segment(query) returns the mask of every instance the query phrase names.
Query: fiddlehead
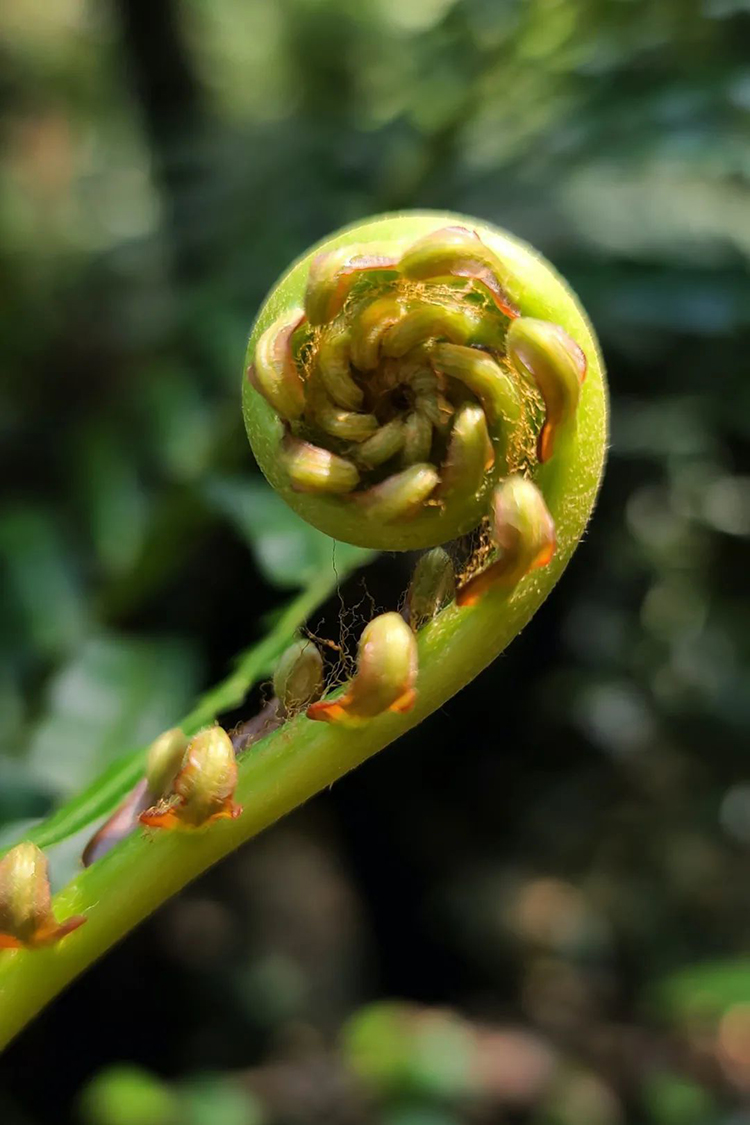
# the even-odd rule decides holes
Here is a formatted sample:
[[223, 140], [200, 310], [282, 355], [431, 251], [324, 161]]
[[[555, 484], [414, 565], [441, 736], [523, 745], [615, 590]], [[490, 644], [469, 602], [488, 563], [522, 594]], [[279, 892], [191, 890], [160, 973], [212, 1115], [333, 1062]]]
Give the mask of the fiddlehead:
[[211, 695], [187, 726], [191, 738], [183, 758], [180, 732], [171, 732], [130, 801], [90, 855], [91, 865], [60, 893], [41, 928], [58, 926], [54, 949], [21, 947], [0, 960], [0, 1041], [6, 1041], [43, 1003], [158, 905], [212, 863], [425, 719], [491, 662], [526, 624], [558, 579], [583, 533], [599, 487], [606, 442], [606, 390], [596, 340], [575, 297], [547, 263], [529, 247], [493, 228], [459, 216], [414, 214], [380, 218], [340, 233], [294, 265], [275, 287], [261, 311], [251, 337], [243, 389], [244, 417], [255, 455], [270, 482], [303, 518], [340, 540], [392, 550], [431, 547], [485, 524], [489, 549], [456, 587], [448, 556], [431, 550], [419, 563], [406, 603], [412, 631], [394, 614], [384, 614], [365, 627], [353, 681], [322, 699], [319, 659], [303, 641], [277, 667], [272, 717], [260, 724], [235, 764], [221, 728], [209, 725], [225, 694]]
[[333, 536], [365, 546], [396, 550], [435, 546], [471, 531], [489, 511], [494, 486], [515, 473], [531, 477], [573, 430], [587, 363], [586, 351], [559, 323], [538, 317], [539, 294], [530, 289], [506, 238], [489, 227], [454, 217], [407, 215], [368, 223], [336, 238], [295, 265], [268, 297], [250, 341], [243, 396], [246, 427], [258, 460], [269, 481], [304, 518]]

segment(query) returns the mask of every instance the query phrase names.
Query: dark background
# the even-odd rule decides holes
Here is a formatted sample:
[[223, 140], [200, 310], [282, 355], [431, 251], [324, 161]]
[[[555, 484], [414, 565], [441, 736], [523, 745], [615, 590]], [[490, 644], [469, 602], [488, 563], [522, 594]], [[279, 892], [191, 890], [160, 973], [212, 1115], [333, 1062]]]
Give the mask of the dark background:
[[[162, 731], [262, 628], [261, 616], [289, 595], [263, 567], [235, 499], [259, 480], [243, 433], [238, 396], [246, 334], [265, 291], [291, 259], [329, 231], [374, 212], [403, 207], [453, 208], [494, 222], [535, 243], [572, 282], [600, 334], [612, 388], [612, 445], [602, 497], [587, 537], [554, 595], [504, 657], [430, 721], [221, 865], [161, 910], [35, 1021], [0, 1062], [0, 1121], [5, 1125], [446, 1125], [528, 1122], [538, 1125], [747, 1125], [750, 1121], [750, 777], [750, 605], [747, 594], [750, 524], [750, 9], [741, 0], [300, 0], [8, 0], [0, 13], [0, 206], [1, 472], [0, 813], [6, 839], [73, 793], [115, 756]], [[406, 561], [390, 556], [346, 585], [344, 598], [395, 606], [407, 581]], [[58, 882], [74, 867], [74, 845], [52, 857]], [[338, 605], [332, 602], [324, 626], [335, 637]]]

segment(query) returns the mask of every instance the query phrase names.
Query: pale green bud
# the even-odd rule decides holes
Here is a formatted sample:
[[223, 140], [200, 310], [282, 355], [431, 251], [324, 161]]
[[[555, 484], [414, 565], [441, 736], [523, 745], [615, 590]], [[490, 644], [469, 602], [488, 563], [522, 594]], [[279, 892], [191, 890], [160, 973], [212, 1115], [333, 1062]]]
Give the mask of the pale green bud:
[[74, 917], [58, 924], [52, 911], [47, 859], [42, 851], [32, 843], [26, 842], [13, 847], [0, 862], [0, 949], [27, 948], [31, 949], [53, 944], [83, 924], [85, 917]]
[[299, 419], [303, 413], [305, 402], [305, 387], [293, 355], [291, 343], [292, 335], [303, 319], [302, 310], [295, 309], [276, 322], [259, 338], [255, 351], [253, 363], [248, 369], [248, 377], [255, 388], [269, 403], [280, 417], [288, 421]]
[[357, 369], [363, 372], [374, 370], [378, 365], [382, 340], [385, 333], [399, 323], [407, 314], [407, 309], [403, 302], [395, 297], [389, 295], [377, 299], [368, 304], [357, 316], [354, 322], [351, 334], [351, 361]]
[[407, 606], [410, 625], [415, 631], [434, 617], [455, 595], [455, 576], [453, 563], [450, 557], [442, 547], [436, 547], [422, 555], [416, 565], [407, 596]]
[[362, 389], [358, 386], [352, 375], [350, 361], [351, 340], [349, 328], [345, 325], [334, 324], [323, 333], [318, 348], [318, 370], [324, 386], [331, 399], [341, 407], [348, 410], [357, 410], [361, 407], [364, 396]]
[[173, 728], [162, 733], [149, 747], [147, 759], [146, 776], [149, 794], [155, 799], [166, 797], [171, 791], [174, 780], [182, 764], [189, 740], [180, 728]]
[[329, 322], [341, 311], [352, 288], [362, 274], [369, 271], [395, 269], [398, 258], [398, 247], [385, 243], [372, 243], [363, 245], [344, 246], [319, 253], [312, 261], [309, 272], [305, 300], [305, 311], [310, 324], [315, 326]]
[[403, 254], [399, 266], [400, 272], [406, 277], [423, 280], [439, 278], [460, 277], [478, 282], [488, 291], [497, 307], [505, 316], [513, 317], [519, 314], [507, 296], [506, 289], [513, 283], [509, 272], [498, 257], [481, 239], [475, 231], [459, 226], [450, 226], [429, 233], [417, 241]]
[[446, 456], [442, 471], [439, 495], [448, 502], [462, 495], [469, 497], [476, 495], [484, 483], [486, 474], [494, 465], [494, 453], [482, 406], [466, 403], [457, 413], [451, 432]]
[[510, 590], [526, 575], [535, 569], [549, 565], [556, 547], [555, 525], [542, 494], [532, 480], [518, 475], [513, 475], [498, 485], [493, 492], [491, 533], [498, 551], [498, 559], [470, 580], [458, 591], [457, 604], [464, 606], [474, 605], [488, 590], [495, 588]]
[[314, 418], [317, 425], [326, 433], [343, 441], [362, 442], [373, 436], [379, 428], [380, 424], [375, 415], [345, 410], [333, 403], [321, 394], [316, 397], [314, 409]]
[[345, 694], [332, 701], [321, 701], [311, 705], [307, 712], [308, 718], [332, 722], [357, 723], [371, 719], [388, 711], [405, 712], [413, 706], [416, 696], [415, 686], [418, 669], [418, 657], [416, 641], [413, 632], [398, 613], [392, 612], [374, 618], [364, 629], [359, 644], [356, 674]]
[[401, 320], [386, 331], [382, 338], [382, 353], [390, 357], [403, 357], [414, 348], [426, 340], [444, 337], [457, 343], [465, 343], [479, 332], [482, 320], [481, 315], [473, 309], [444, 306], [438, 303], [426, 303], [413, 306]]
[[422, 463], [408, 467], [369, 489], [356, 495], [355, 499], [368, 519], [388, 523], [408, 518], [423, 507], [439, 483], [439, 476], [433, 465]]
[[324, 689], [324, 676], [323, 659], [318, 649], [312, 641], [300, 638], [290, 645], [281, 657], [273, 677], [273, 688], [284, 714], [295, 713], [320, 698]]
[[234, 804], [233, 797], [237, 782], [237, 764], [233, 744], [227, 733], [218, 725], [203, 730], [192, 738], [185, 753], [182, 765], [174, 781], [172, 798], [161, 802], [141, 815], [140, 820], [146, 827], [169, 828], [201, 828], [219, 819], [234, 818], [240, 815], [242, 809]]
[[354, 452], [357, 461], [362, 467], [371, 469], [385, 463], [398, 453], [404, 444], [404, 424], [400, 419], [396, 418], [381, 427], [374, 435], [360, 445]]
[[433, 424], [424, 413], [415, 411], [408, 415], [404, 423], [403, 432], [403, 442], [402, 463], [407, 466], [429, 461], [433, 438]]
[[579, 346], [560, 326], [544, 320], [522, 317], [512, 323], [507, 333], [506, 346], [509, 361], [514, 367], [537, 385], [545, 404], [546, 418], [539, 436], [538, 449], [538, 461], [545, 462], [553, 455], [556, 437], [561, 427], [573, 421], [580, 397], [581, 386], [585, 378], [587, 364], [585, 354]]
[[490, 424], [495, 425], [501, 421], [513, 427], [520, 421], [522, 407], [520, 395], [511, 377], [492, 356], [472, 348], [450, 343], [441, 343], [433, 346], [431, 352], [433, 363], [438, 370], [460, 381], [481, 401]]
[[281, 447], [280, 459], [285, 468], [293, 488], [297, 491], [304, 492], [341, 494], [351, 492], [359, 482], [359, 472], [353, 463], [323, 448], [287, 435]]

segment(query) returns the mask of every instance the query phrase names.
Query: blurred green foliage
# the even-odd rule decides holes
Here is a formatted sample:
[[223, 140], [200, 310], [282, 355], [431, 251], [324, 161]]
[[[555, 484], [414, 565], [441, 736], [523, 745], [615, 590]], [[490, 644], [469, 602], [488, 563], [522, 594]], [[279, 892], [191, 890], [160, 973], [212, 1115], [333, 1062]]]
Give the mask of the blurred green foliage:
[[262, 1125], [263, 1117], [255, 1099], [230, 1080], [216, 1075], [198, 1074], [175, 1090], [146, 1072], [134, 1067], [117, 1066], [101, 1073], [86, 1087], [80, 1102], [81, 1119], [88, 1125], [167, 1125]]
[[[179, 1103], [182, 1121], [253, 1122], [256, 1103], [269, 1123], [439, 1125], [518, 1120], [599, 1125], [746, 1125], [750, 1067], [747, 865], [750, 842], [750, 606], [747, 583], [750, 524], [750, 63], [750, 10], [745, 0], [150, 0], [13, 0], [0, 10], [0, 277], [2, 506], [0, 520], [0, 822], [8, 835], [54, 808], [100, 769], [168, 726], [262, 629], [262, 617], [329, 556], [277, 507], [250, 463], [237, 400], [245, 338], [262, 294], [288, 262], [327, 231], [372, 212], [406, 206], [453, 208], [497, 222], [536, 244], [575, 285], [601, 336], [613, 386], [612, 457], [598, 513], [567, 580], [509, 656], [424, 729], [183, 896], [103, 965], [18, 1044], [0, 1078], [3, 1125], [88, 1120], [108, 1125]], [[392, 1077], [430, 1073], [417, 1037], [379, 1039], [384, 1011], [366, 1000], [405, 996], [430, 1021], [441, 1004], [474, 1045], [473, 1087], [459, 1091], [436, 1054], [443, 1089]], [[347, 599], [394, 606], [405, 587], [406, 563], [386, 558]], [[349, 1053], [354, 1028], [376, 1049], [366, 1094]], [[196, 1085], [187, 1111], [191, 1073], [240, 1071], [240, 1087]], [[163, 1079], [107, 1069], [128, 1059]], [[42, 1053], [46, 1089], [24, 1078]], [[338, 641], [336, 603], [321, 622]]]

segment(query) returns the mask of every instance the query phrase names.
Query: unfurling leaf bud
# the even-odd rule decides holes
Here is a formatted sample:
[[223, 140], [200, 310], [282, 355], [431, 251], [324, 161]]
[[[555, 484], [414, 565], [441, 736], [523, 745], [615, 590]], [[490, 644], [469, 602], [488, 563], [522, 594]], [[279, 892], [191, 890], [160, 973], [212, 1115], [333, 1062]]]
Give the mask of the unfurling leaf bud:
[[343, 408], [349, 410], [357, 410], [361, 407], [364, 397], [363, 392], [352, 377], [350, 364], [351, 334], [348, 326], [333, 324], [322, 334], [318, 350], [318, 367], [323, 385], [333, 401]]
[[203, 827], [219, 819], [234, 818], [240, 815], [242, 809], [234, 804], [233, 797], [237, 782], [237, 766], [234, 748], [228, 734], [218, 725], [203, 730], [193, 737], [186, 750], [181, 767], [173, 783], [173, 795], [141, 814], [140, 821], [148, 827], [193, 829]]
[[434, 491], [439, 481], [438, 472], [429, 464], [422, 463], [413, 465], [390, 477], [355, 497], [366, 517], [374, 522], [390, 523], [409, 518], [412, 513], [419, 510]]
[[356, 675], [343, 695], [334, 700], [313, 703], [306, 712], [310, 719], [354, 724], [371, 719], [388, 711], [405, 712], [411, 709], [416, 698], [415, 684], [418, 670], [418, 660], [416, 640], [412, 631], [399, 614], [392, 612], [374, 618], [364, 629], [359, 644]]
[[472, 606], [489, 590], [496, 587], [510, 590], [529, 572], [547, 565], [552, 559], [556, 545], [555, 525], [540, 491], [532, 481], [519, 475], [514, 475], [499, 484], [493, 493], [491, 534], [499, 552], [498, 559], [466, 583], [458, 592], [457, 605]]
[[315, 326], [326, 323], [334, 318], [344, 305], [351, 289], [363, 271], [393, 269], [397, 261], [398, 250], [387, 244], [372, 243], [365, 248], [348, 246], [318, 253], [311, 263], [305, 299], [305, 311], [310, 324]]
[[406, 466], [421, 463], [428, 463], [430, 456], [433, 438], [433, 425], [429, 418], [423, 413], [415, 411], [407, 416], [403, 424], [403, 440], [402, 463]]
[[321, 447], [287, 436], [282, 447], [280, 459], [285, 468], [293, 489], [300, 492], [343, 494], [353, 490], [359, 481], [359, 474], [355, 464]]
[[360, 311], [354, 322], [351, 340], [351, 358], [354, 365], [359, 371], [370, 371], [377, 367], [380, 357], [380, 350], [383, 336], [403, 319], [407, 313], [406, 305], [397, 298], [390, 295], [377, 299]]
[[482, 240], [476, 231], [460, 226], [449, 226], [431, 232], [415, 242], [401, 258], [400, 269], [406, 277], [423, 280], [438, 278], [459, 277], [475, 280], [488, 290], [498, 309], [507, 317], [518, 316], [518, 311], [508, 298], [504, 288], [506, 269], [498, 257]]
[[305, 402], [305, 388], [293, 356], [291, 339], [294, 332], [304, 318], [301, 310], [295, 308], [265, 331], [258, 341], [253, 364], [248, 367], [248, 377], [251, 383], [274, 409], [280, 417], [289, 421], [300, 418]]
[[37, 948], [53, 944], [86, 922], [83, 916], [72, 917], [61, 923], [57, 922], [52, 911], [47, 859], [36, 845], [27, 842], [19, 844], [10, 850], [0, 862], [0, 949]]
[[382, 351], [384, 355], [396, 358], [402, 357], [427, 339], [444, 337], [461, 345], [478, 334], [482, 321], [481, 315], [474, 308], [446, 307], [438, 303], [419, 303], [409, 309], [404, 317], [386, 331], [382, 338]]
[[150, 746], [147, 754], [146, 775], [130, 792], [89, 841], [82, 854], [82, 864], [86, 868], [106, 854], [137, 827], [141, 814], [152, 807], [154, 803], [164, 800], [171, 794], [175, 778], [182, 764], [189, 740], [180, 728], [172, 728], [162, 733]]
[[86, 845], [81, 858], [84, 868], [89, 866], [106, 854], [137, 827], [142, 813], [151, 808], [154, 804], [169, 797], [176, 776], [181, 766], [189, 740], [180, 728], [172, 728], [162, 733], [150, 746], [147, 755], [146, 774], [126, 796]]
[[553, 454], [556, 437], [560, 428], [574, 419], [580, 396], [580, 388], [585, 378], [587, 365], [585, 354], [576, 342], [559, 326], [547, 321], [524, 317], [514, 321], [508, 330], [506, 344], [508, 359], [513, 366], [537, 385], [545, 404], [546, 416], [538, 441], [538, 460], [545, 463]]
[[492, 356], [472, 348], [448, 343], [439, 343], [430, 350], [432, 360], [438, 370], [460, 381], [480, 400], [491, 423], [501, 420], [511, 423], [518, 422], [522, 409], [519, 393], [509, 375]]
[[494, 452], [483, 409], [477, 405], [466, 404], [458, 412], [450, 435], [439, 493], [440, 497], [448, 501], [460, 496], [471, 496], [480, 490], [486, 473], [494, 464]]
[[325, 433], [340, 440], [358, 443], [366, 441], [376, 433], [380, 425], [378, 419], [373, 415], [343, 409], [321, 394], [316, 397], [313, 415], [315, 421]]
[[455, 578], [453, 562], [445, 550], [439, 547], [426, 552], [418, 561], [412, 578], [407, 597], [408, 620], [413, 630], [417, 630], [425, 623], [433, 618], [455, 595]]
[[167, 797], [171, 793], [174, 781], [183, 761], [189, 740], [180, 728], [172, 728], [162, 733], [149, 747], [146, 768], [146, 777], [149, 795], [155, 800]]
[[324, 689], [324, 679], [323, 662], [320, 652], [312, 641], [300, 638], [288, 647], [280, 659], [273, 678], [274, 691], [285, 714], [296, 713], [321, 697]]
[[359, 446], [355, 454], [358, 463], [367, 468], [373, 468], [386, 462], [398, 452], [404, 444], [405, 436], [404, 422], [397, 418], [385, 424], [371, 437]]

